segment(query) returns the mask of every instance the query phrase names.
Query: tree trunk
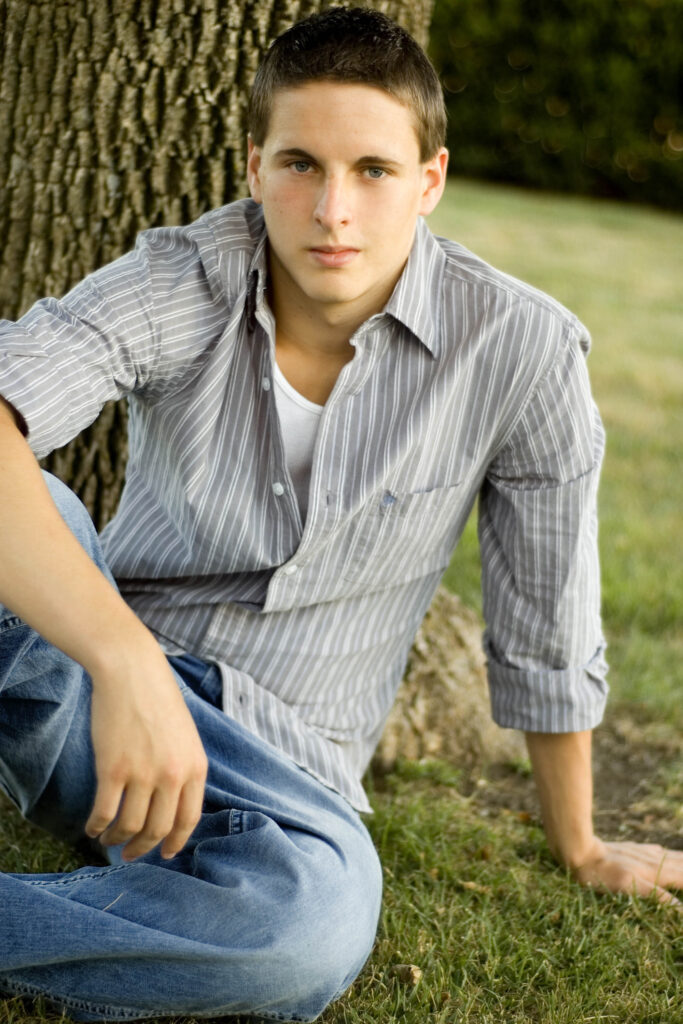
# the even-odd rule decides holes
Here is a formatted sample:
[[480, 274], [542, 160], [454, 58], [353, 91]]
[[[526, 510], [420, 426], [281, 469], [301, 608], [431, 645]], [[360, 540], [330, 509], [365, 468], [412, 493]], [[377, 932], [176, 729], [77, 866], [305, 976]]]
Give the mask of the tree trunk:
[[489, 765], [502, 764], [518, 766], [527, 759], [523, 735], [518, 731], [500, 728], [493, 722], [490, 712], [485, 658], [481, 641], [481, 624], [476, 614], [465, 606], [458, 597], [440, 587], [415, 639], [404, 678], [374, 757], [373, 768], [379, 774], [392, 770], [399, 760], [427, 761], [437, 759], [450, 761], [472, 778], [479, 776]]
[[[79, 0], [58, 4], [51, 0], [0, 0], [0, 317], [16, 318], [40, 295], [62, 295], [83, 276], [131, 249], [138, 231], [153, 226], [187, 223], [208, 210], [245, 195], [246, 111], [248, 92], [258, 60], [273, 38], [299, 18], [331, 5], [320, 0]], [[45, 463], [84, 499], [99, 529], [115, 511], [126, 470], [126, 405], [106, 407], [97, 422], [65, 448], [52, 454]], [[381, 0], [366, 5], [384, 10], [425, 43], [433, 0]]]

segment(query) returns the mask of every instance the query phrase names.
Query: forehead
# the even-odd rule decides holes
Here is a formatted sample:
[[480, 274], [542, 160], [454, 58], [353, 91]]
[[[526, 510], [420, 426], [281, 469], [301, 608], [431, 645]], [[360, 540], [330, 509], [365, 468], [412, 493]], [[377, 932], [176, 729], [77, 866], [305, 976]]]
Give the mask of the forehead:
[[398, 99], [379, 87], [359, 83], [339, 82], [323, 80], [277, 90], [273, 96], [265, 145], [278, 148], [307, 147], [302, 140], [309, 139], [312, 146], [316, 141], [335, 140], [340, 148], [366, 148], [374, 139], [375, 143], [367, 152], [377, 152], [378, 143], [401, 152], [405, 159], [415, 153], [419, 158], [419, 139], [412, 110]]

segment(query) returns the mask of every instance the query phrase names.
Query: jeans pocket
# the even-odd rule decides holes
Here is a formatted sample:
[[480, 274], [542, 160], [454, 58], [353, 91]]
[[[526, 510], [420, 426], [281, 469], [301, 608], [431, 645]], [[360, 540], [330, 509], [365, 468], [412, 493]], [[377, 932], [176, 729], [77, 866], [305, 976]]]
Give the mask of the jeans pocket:
[[222, 709], [222, 680], [220, 670], [215, 663], [205, 661], [194, 655], [186, 653], [185, 654], [168, 656], [168, 660], [171, 666], [180, 677], [181, 682], [203, 699], [218, 709]]

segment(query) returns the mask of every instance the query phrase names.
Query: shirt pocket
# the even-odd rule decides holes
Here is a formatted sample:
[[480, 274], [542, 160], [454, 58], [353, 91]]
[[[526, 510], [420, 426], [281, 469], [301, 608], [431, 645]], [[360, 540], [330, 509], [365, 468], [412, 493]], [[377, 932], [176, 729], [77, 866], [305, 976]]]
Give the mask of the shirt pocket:
[[468, 510], [463, 514], [465, 498], [461, 484], [457, 483], [425, 491], [407, 492], [385, 490], [374, 496], [372, 501], [352, 520], [348, 527], [342, 571], [343, 579], [352, 582], [371, 583], [379, 588], [386, 584], [406, 581], [446, 567], [466, 519]]

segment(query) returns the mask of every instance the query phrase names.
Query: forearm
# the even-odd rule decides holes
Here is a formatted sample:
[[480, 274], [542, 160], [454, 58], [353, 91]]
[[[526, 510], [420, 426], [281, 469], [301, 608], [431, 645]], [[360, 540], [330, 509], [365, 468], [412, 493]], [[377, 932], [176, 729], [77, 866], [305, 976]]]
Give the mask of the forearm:
[[134, 859], [162, 841], [162, 855], [172, 857], [182, 848], [200, 816], [208, 762], [197, 730], [161, 648], [69, 530], [55, 506], [36, 461], [21, 434], [7, 405], [0, 400], [0, 601], [85, 668], [92, 678], [91, 730], [97, 779], [95, 802], [85, 826], [87, 833], [109, 844], [127, 843], [123, 859]]
[[526, 733], [526, 740], [540, 800], [544, 827], [550, 849], [560, 862], [571, 868], [578, 868], [591, 857], [597, 842], [593, 829], [592, 816], [592, 801], [593, 795], [591, 753], [591, 731], [561, 734], [539, 733]]
[[67, 527], [55, 506], [33, 454], [15, 424], [13, 415], [6, 404], [0, 400], [0, 602], [28, 623], [48, 640], [84, 666], [91, 675], [107, 674], [106, 669], [116, 672], [116, 662], [125, 657], [127, 648], [152, 645], [152, 637], [93, 562]]

